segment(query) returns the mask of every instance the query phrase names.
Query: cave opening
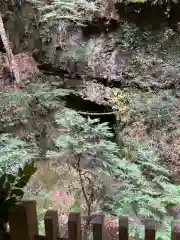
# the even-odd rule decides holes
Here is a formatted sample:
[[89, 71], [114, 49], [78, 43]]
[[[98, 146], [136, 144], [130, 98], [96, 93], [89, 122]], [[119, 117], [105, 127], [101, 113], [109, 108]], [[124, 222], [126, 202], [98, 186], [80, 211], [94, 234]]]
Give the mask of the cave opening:
[[85, 117], [89, 117], [93, 119], [100, 119], [100, 123], [102, 123], [107, 122], [110, 128], [111, 128], [111, 132], [115, 135], [115, 130], [116, 118], [114, 113], [111, 107], [98, 104], [89, 100], [84, 99], [80, 96], [73, 94], [71, 94], [65, 97], [65, 106], [78, 112], [81, 116]]

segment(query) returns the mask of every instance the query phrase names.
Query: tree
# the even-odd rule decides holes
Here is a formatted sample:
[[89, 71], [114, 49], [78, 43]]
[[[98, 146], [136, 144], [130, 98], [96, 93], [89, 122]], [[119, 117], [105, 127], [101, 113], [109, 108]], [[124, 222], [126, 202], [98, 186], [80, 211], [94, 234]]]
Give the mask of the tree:
[[78, 174], [79, 181], [81, 186], [82, 193], [86, 203], [87, 211], [89, 217], [92, 211], [91, 209], [94, 201], [100, 198], [99, 194], [102, 184], [99, 174], [103, 172], [105, 173], [109, 173], [113, 171], [113, 165], [115, 165], [118, 160], [117, 156], [118, 152], [117, 145], [110, 140], [113, 136], [107, 123], [99, 123], [99, 119], [91, 119], [88, 117], [87, 119], [83, 117], [76, 112], [70, 109], [66, 109], [58, 113], [57, 112], [55, 119], [56, 123], [60, 125], [60, 135], [55, 141], [56, 146], [58, 150], [57, 152], [48, 152], [48, 156], [60, 160], [63, 158], [77, 170]]
[[4, 26], [3, 21], [1, 14], [0, 12], [0, 36], [5, 49], [7, 55], [8, 65], [11, 75], [14, 79], [14, 81], [18, 84], [20, 83], [20, 79], [18, 69], [16, 65], [15, 64], [15, 60], [9, 43]]

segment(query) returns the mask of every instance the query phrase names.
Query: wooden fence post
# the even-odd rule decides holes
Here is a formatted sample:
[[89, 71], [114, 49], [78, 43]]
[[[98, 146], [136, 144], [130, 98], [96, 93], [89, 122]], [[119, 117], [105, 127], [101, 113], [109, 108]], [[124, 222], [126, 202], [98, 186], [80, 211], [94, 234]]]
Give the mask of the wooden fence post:
[[35, 201], [26, 201], [22, 203], [21, 203], [10, 212], [9, 217], [10, 232], [11, 240], [34, 240], [34, 238], [38, 233], [38, 224], [37, 220], [36, 203]]
[[171, 240], [180, 240], [180, 231], [179, 233], [178, 229], [180, 225], [180, 222], [177, 222], [173, 221], [172, 223], [171, 232], [172, 230], [171, 235]]
[[128, 217], [120, 217], [119, 220], [119, 240], [128, 240], [129, 236], [128, 233], [129, 235], [128, 230]]
[[81, 240], [81, 217], [80, 213], [70, 213], [68, 220], [68, 230], [69, 240]]
[[47, 211], [44, 218], [45, 227], [45, 231], [46, 239], [49, 240], [57, 240], [57, 239], [59, 236], [59, 228], [58, 215], [57, 211]]
[[92, 220], [91, 223], [93, 227], [93, 240], [103, 240], [104, 234], [104, 215], [99, 215], [95, 216]]
[[145, 240], [155, 240], [156, 230], [155, 225], [155, 221], [151, 219], [147, 219], [146, 221], [145, 219]]

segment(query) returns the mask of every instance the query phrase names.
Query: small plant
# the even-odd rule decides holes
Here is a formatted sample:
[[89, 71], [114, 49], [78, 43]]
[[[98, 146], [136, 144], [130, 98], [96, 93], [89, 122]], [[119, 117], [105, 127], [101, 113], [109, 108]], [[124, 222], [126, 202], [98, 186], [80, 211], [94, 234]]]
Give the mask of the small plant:
[[128, 122], [130, 118], [129, 100], [130, 96], [130, 91], [128, 90], [113, 89], [112, 92], [110, 101], [113, 109], [116, 111], [116, 120], [119, 121], [124, 122]]
[[0, 231], [5, 232], [6, 232], [6, 229], [8, 221], [8, 215], [11, 209], [17, 205], [21, 200], [24, 194], [23, 188], [24, 188], [30, 179], [31, 176], [35, 173], [36, 169], [33, 162], [31, 163], [27, 163], [22, 167], [20, 167], [17, 173], [9, 174], [11, 173], [3, 173], [0, 177]]
[[148, 30], [143, 31], [138, 27], [134, 24], [127, 22], [122, 22], [122, 26], [120, 28], [117, 32], [115, 36], [117, 46], [126, 51], [127, 50], [131, 50], [144, 46], [144, 44], [154, 40], [154, 37], [150, 31]]

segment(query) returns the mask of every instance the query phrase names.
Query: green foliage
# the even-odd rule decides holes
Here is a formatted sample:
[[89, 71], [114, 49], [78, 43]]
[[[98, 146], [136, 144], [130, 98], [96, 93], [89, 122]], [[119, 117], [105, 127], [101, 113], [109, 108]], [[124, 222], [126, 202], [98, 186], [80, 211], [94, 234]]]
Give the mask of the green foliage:
[[77, 190], [75, 195], [75, 199], [71, 207], [70, 208], [72, 212], [81, 212], [82, 210], [80, 199], [81, 194], [81, 190]]
[[[118, 149], [116, 144], [111, 141], [113, 135], [110, 131], [110, 129], [107, 123], [100, 123], [98, 119], [91, 119], [88, 117], [87, 119], [83, 117], [76, 112], [72, 110], [68, 109], [64, 109], [64, 110], [56, 114], [55, 121], [60, 127], [59, 132], [59, 136], [55, 139], [55, 143], [57, 148], [57, 152], [48, 152], [48, 157], [52, 159], [59, 161], [65, 160], [77, 171], [78, 179], [85, 202], [86, 206], [86, 211], [89, 217], [92, 210], [93, 203], [96, 201], [101, 200], [100, 194], [102, 189], [102, 182], [99, 176], [100, 173], [109, 174], [114, 170], [113, 165], [115, 165], [118, 160], [117, 153], [118, 155]], [[77, 198], [72, 208], [75, 209], [79, 208], [79, 200], [78, 202], [79, 195], [76, 195]]]
[[29, 162], [35, 155], [30, 152], [26, 143], [16, 138], [12, 138], [12, 136], [8, 134], [4, 134], [0, 135], [0, 174], [7, 173], [11, 173], [15, 174], [19, 168], [19, 167], [23, 167], [25, 163]]
[[3, 130], [9, 127], [13, 127], [20, 122], [23, 123], [24, 123], [28, 120], [27, 119], [26, 115], [28, 115], [28, 109], [27, 107], [30, 100], [30, 96], [25, 92], [17, 92], [13, 93], [1, 93], [0, 96], [0, 109], [1, 121], [0, 119], [1, 129]]
[[[51, 86], [51, 84], [44, 81], [38, 75], [39, 79], [34, 79], [34, 81], [25, 88], [23, 92], [5, 93], [1, 92], [0, 97], [1, 132], [13, 132], [13, 135], [6, 133], [0, 135], [0, 175], [2, 181], [0, 185], [0, 213], [1, 217], [0, 222], [2, 228], [6, 226], [9, 210], [17, 203], [21, 200], [24, 194], [23, 189], [36, 169], [32, 160], [38, 158], [40, 149], [37, 148], [38, 143], [36, 137], [42, 130], [47, 122], [43, 117], [41, 122], [42, 117], [53, 114], [49, 111], [53, 111], [62, 106], [62, 98], [70, 93], [68, 90], [61, 89], [57, 89]], [[29, 142], [25, 142], [19, 139], [25, 139]], [[39, 129], [37, 128], [39, 123]]]
[[159, 94], [149, 93], [143, 96], [136, 94], [130, 101], [131, 114], [133, 118], [137, 120], [143, 118], [146, 125], [151, 131], [154, 129], [160, 129], [163, 127], [169, 127], [175, 126], [178, 121], [178, 103], [176, 97], [172, 95], [173, 94], [169, 91], [164, 91]]
[[[134, 236], [138, 233], [141, 237], [143, 233], [143, 220], [148, 217], [153, 218], [157, 222], [159, 239], [164, 236], [169, 240], [169, 230], [170, 222], [173, 218], [169, 214], [167, 207], [173, 205], [180, 204], [180, 188], [171, 183], [171, 172], [164, 166], [162, 156], [156, 146], [153, 142], [137, 141], [125, 142], [121, 147], [121, 152], [118, 148], [117, 145], [109, 140], [112, 135], [107, 124], [100, 124], [98, 120], [86, 119], [75, 112], [70, 110], [62, 111], [56, 115], [56, 123], [60, 125], [60, 135], [55, 141], [56, 145], [59, 150], [58, 152], [49, 152], [49, 157], [53, 157], [59, 159], [70, 156], [72, 165], [77, 169], [77, 160], [76, 156], [82, 156], [81, 161], [81, 168], [90, 169], [95, 166], [96, 170], [93, 169], [93, 174], [98, 174], [98, 181], [103, 184], [105, 192], [99, 191], [100, 197], [96, 191], [96, 198], [101, 200], [101, 206], [103, 211], [109, 214], [126, 215], [130, 218], [131, 224], [131, 235]], [[112, 182], [116, 177], [119, 181]]]
[[135, 24], [127, 22], [123, 22], [120, 24], [122, 24], [118, 31], [115, 34], [115, 36], [117, 47], [118, 45], [121, 50], [127, 50], [125, 51], [136, 49], [145, 45], [146, 44], [151, 42], [151, 44], [154, 39], [155, 41], [155, 36], [148, 30], [143, 30], [141, 29]]
[[[45, 22], [52, 21], [50, 22], [54, 21], [56, 22], [60, 20], [62, 21], [64, 20], [68, 20], [78, 25], [84, 25], [87, 21], [91, 21], [95, 14], [99, 13], [98, 4], [102, 2], [98, 0], [91, 2], [93, 1], [90, 2], [86, 0], [53, 0], [52, 2], [47, 5], [43, 6], [39, 0], [39, 9], [42, 14], [42, 18], [41, 20]], [[31, 1], [36, 3], [38, 3], [38, 1], [34, 0], [36, 1]]]
[[[53, 87], [45, 78], [44, 76], [38, 75], [37, 78], [34, 78], [29, 85], [25, 88], [23, 92], [3, 93], [0, 94], [0, 114], [1, 118], [0, 122], [1, 124], [0, 128], [1, 132], [7, 132], [14, 133], [14, 136], [18, 136], [22, 139], [28, 142], [29, 150], [38, 156], [40, 154], [43, 155], [44, 150], [47, 147], [39, 141], [46, 140], [46, 134], [49, 134], [47, 125], [53, 122], [53, 112], [62, 107], [63, 103], [62, 98], [69, 94], [70, 90], [62, 89]], [[18, 139], [16, 143], [11, 144], [8, 139], [5, 139], [6, 134], [1, 137], [6, 146], [2, 147], [2, 161], [6, 162], [6, 169], [12, 170], [9, 165], [12, 163], [16, 166], [16, 161], [19, 161], [18, 157], [25, 160], [31, 158], [24, 150], [21, 152], [21, 156], [17, 155], [22, 143]], [[16, 152], [14, 151], [9, 157], [6, 153], [8, 147], [12, 148], [16, 148]], [[45, 116], [46, 120], [43, 120]], [[15, 141], [16, 139], [12, 140]]]
[[128, 122], [128, 121], [130, 118], [130, 114], [129, 101], [131, 97], [131, 95], [129, 89], [122, 89], [124, 90], [114, 88], [112, 91], [111, 98], [110, 100], [112, 108], [116, 111], [116, 120], [118, 124], [120, 122], [118, 121], [124, 122]]
[[131, 148], [127, 156], [127, 160], [123, 159], [119, 161], [118, 169], [122, 169], [119, 172], [119, 182], [111, 186], [111, 190], [112, 198], [107, 198], [104, 203], [103, 209], [111, 213], [115, 213], [119, 215], [126, 215], [130, 218], [132, 230], [131, 233], [137, 233], [141, 235], [143, 232], [143, 220], [148, 217], [153, 218], [157, 223], [159, 235], [166, 235], [165, 239], [169, 239], [170, 232], [167, 228], [168, 225], [173, 218], [168, 215], [167, 205], [180, 204], [180, 188], [171, 183], [170, 178], [170, 171], [163, 166], [161, 157], [155, 147], [144, 142], [136, 142], [129, 144]]
[[23, 189], [26, 185], [36, 170], [36, 169], [32, 160], [34, 156], [31, 152], [28, 151], [28, 145], [24, 142], [16, 138], [12, 138], [12, 136], [8, 134], [1, 134], [0, 137], [0, 228], [5, 231], [6, 224], [8, 220], [8, 214], [12, 207], [14, 207], [22, 198], [24, 194]]
[[36, 169], [33, 162], [29, 163], [24, 164], [24, 166], [19, 168], [17, 173], [11, 173], [11, 174], [6, 172], [1, 175], [0, 178], [0, 227], [1, 231], [6, 229], [6, 225], [8, 221], [8, 215], [10, 210], [18, 203], [19, 203], [22, 198], [24, 194], [23, 188], [24, 188], [30, 179], [31, 176], [35, 173]]
[[167, 169], [167, 163], [165, 159], [166, 154], [170, 156], [168, 145], [166, 141], [168, 134], [173, 136], [175, 140], [179, 136], [177, 132], [179, 124], [179, 108], [177, 98], [177, 92], [168, 91], [164, 90], [157, 93], [149, 91], [144, 94], [140, 91], [134, 90], [128, 92], [124, 91], [116, 92], [117, 94], [113, 96], [119, 110], [119, 114], [122, 118], [125, 108], [127, 117], [124, 126], [120, 117], [121, 132], [118, 132], [120, 141], [121, 153], [121, 159], [119, 163], [119, 168], [124, 167], [123, 173], [118, 174], [119, 178], [119, 182], [113, 185], [110, 192], [114, 197], [105, 200], [104, 208], [107, 212], [114, 213], [121, 215], [128, 215], [131, 221], [130, 230], [131, 235], [135, 236], [137, 232], [143, 238], [144, 231], [143, 220], [148, 217], [155, 219], [158, 228], [157, 239], [171, 239], [171, 222], [174, 218], [170, 215], [169, 208], [174, 205], [179, 205], [180, 187], [174, 185], [171, 179], [171, 171]]
[[73, 91], [71, 90], [63, 89], [59, 88], [57, 89], [51, 86], [49, 83], [45, 82], [46, 83], [40, 82], [35, 82], [37, 83], [33, 83], [28, 86], [27, 91], [31, 96], [31, 101], [32, 103], [35, 99], [37, 106], [35, 107], [39, 107], [41, 109], [45, 108], [51, 110], [58, 108], [62, 99], [62, 97], [64, 97], [68, 95]]
[[0, 122], [2, 131], [7, 131], [9, 127], [14, 127], [20, 124], [24, 124], [22, 125], [28, 124], [29, 120], [33, 119], [36, 115], [47, 115], [48, 111], [55, 109], [60, 106], [61, 98], [67, 95], [71, 92], [70, 90], [60, 89], [53, 88], [48, 82], [44, 82], [40, 79], [35, 79], [23, 92], [3, 93], [1, 91], [0, 98], [0, 114], [1, 118]]
[[[56, 157], [64, 155], [71, 152], [74, 156], [79, 155], [83, 156], [84, 161], [83, 165], [85, 166], [93, 164], [102, 165], [107, 168], [109, 168], [113, 159], [114, 159], [116, 154], [118, 154], [118, 149], [115, 143], [110, 140], [113, 136], [107, 123], [99, 123], [99, 119], [93, 119], [87, 118], [87, 119], [83, 117], [73, 110], [66, 109], [56, 114], [55, 119], [56, 123], [61, 126], [60, 131], [60, 136], [54, 141], [59, 150], [60, 151], [56, 153]], [[54, 155], [54, 153], [49, 152], [49, 155]]]
[[[115, 105], [119, 111], [120, 120], [118, 133], [119, 137], [119, 144], [121, 148], [121, 159], [119, 163], [119, 168], [124, 167], [123, 173], [119, 173], [119, 182], [111, 186], [108, 198], [104, 200], [103, 210], [109, 213], [113, 213], [121, 215], [126, 215], [131, 219], [130, 230], [132, 238], [138, 233], [143, 239], [144, 229], [144, 219], [148, 217], [155, 219], [158, 231], [156, 239], [171, 239], [171, 222], [173, 219], [172, 213], [168, 210], [173, 206], [179, 205], [180, 188], [173, 183], [171, 177], [172, 171], [169, 170], [171, 165], [179, 162], [179, 149], [174, 149], [178, 146], [179, 130], [179, 110], [178, 91], [164, 90], [157, 92], [150, 91], [145, 93], [134, 89], [122, 90], [117, 90], [113, 96], [113, 103], [117, 102]], [[123, 121], [124, 111], [126, 114], [125, 122]], [[177, 161], [171, 163], [171, 157]], [[173, 140], [171, 142], [171, 136]], [[111, 193], [113, 197], [111, 198]]]

